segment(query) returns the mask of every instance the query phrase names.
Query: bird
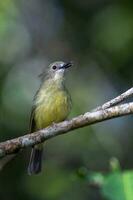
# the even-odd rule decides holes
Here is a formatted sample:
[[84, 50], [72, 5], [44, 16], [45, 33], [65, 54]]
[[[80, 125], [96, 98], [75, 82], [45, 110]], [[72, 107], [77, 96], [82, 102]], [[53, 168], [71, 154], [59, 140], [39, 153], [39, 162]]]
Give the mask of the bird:
[[[72, 66], [73, 63], [71, 62], [56, 61], [49, 65], [45, 72], [44, 72], [40, 75], [41, 79], [41, 83], [39, 88], [35, 95], [33, 100], [33, 104], [30, 117], [30, 123], [29, 132], [31, 133], [47, 127], [53, 124], [53, 123], [57, 123], [66, 120], [70, 112], [72, 105], [71, 97], [65, 85], [65, 78], [67, 69]], [[42, 142], [41, 144], [35, 145], [32, 148], [30, 159], [28, 167], [28, 174], [31, 175], [37, 174], [41, 172], [42, 168], [42, 164], [43, 148], [44, 144]]]

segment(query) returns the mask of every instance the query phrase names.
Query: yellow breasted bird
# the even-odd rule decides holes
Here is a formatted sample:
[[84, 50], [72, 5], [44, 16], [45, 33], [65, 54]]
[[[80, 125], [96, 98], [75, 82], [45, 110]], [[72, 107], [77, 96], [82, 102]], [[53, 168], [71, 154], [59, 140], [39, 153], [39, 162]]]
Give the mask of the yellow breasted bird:
[[[62, 121], [66, 119], [70, 111], [71, 107], [71, 99], [69, 94], [66, 88], [64, 83], [65, 77], [65, 73], [66, 69], [72, 66], [71, 62], [66, 63], [61, 61], [60, 61], [50, 64], [47, 70], [46, 75], [45, 73], [41, 73], [42, 81], [41, 85], [34, 98], [34, 101], [31, 114], [30, 123], [30, 132], [33, 132], [39, 130], [48, 126], [52, 124], [53, 123], [57, 123]], [[43, 144], [38, 144], [40, 145], [35, 145], [32, 149], [30, 160], [28, 168], [28, 172], [30, 175], [39, 173], [41, 170], [42, 166], [42, 162]]]

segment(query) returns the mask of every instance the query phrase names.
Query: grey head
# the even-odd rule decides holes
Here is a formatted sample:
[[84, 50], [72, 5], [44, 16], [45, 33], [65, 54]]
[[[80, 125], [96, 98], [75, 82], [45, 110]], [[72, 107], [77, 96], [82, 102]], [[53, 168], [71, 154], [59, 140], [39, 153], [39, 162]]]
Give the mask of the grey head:
[[72, 66], [74, 64], [71, 62], [65, 62], [61, 61], [57, 61], [52, 63], [48, 66], [47, 71], [46, 73], [42, 73], [41, 76], [42, 80], [43, 79], [47, 78], [45, 79], [51, 78], [55, 80], [57, 80], [63, 78], [65, 73], [66, 69]]

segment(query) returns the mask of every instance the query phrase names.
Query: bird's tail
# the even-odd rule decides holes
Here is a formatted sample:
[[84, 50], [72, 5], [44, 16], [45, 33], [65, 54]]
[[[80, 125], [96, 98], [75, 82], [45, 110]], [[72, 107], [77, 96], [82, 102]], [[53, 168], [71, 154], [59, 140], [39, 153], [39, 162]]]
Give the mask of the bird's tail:
[[40, 171], [41, 173], [42, 165], [42, 160], [43, 148], [41, 144], [41, 146], [39, 145], [40, 146], [36, 145], [38, 146], [33, 147], [31, 153], [30, 160], [28, 168], [28, 173], [29, 175], [38, 174]]

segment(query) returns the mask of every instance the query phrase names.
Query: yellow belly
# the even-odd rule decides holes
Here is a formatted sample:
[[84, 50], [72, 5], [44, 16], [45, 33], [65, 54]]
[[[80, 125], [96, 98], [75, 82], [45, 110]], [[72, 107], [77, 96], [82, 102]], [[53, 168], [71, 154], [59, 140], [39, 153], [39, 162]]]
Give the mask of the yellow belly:
[[50, 94], [45, 95], [42, 101], [38, 105], [35, 111], [35, 115], [36, 129], [39, 129], [44, 128], [50, 125], [54, 122], [60, 122], [66, 119], [70, 111], [71, 107], [71, 103], [70, 98], [66, 92], [62, 91], [56, 91], [53, 96], [53, 94], [48, 95]]

